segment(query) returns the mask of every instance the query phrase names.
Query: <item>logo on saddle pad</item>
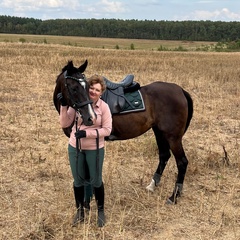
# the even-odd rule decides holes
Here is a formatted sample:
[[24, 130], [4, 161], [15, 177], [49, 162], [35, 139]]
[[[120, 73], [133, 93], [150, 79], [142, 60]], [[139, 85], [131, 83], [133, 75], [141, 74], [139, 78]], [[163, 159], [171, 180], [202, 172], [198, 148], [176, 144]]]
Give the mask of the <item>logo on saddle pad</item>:
[[108, 79], [104, 78], [106, 85], [106, 89], [101, 98], [109, 105], [112, 114], [126, 113], [130, 112], [141, 111], [145, 110], [145, 107], [143, 99], [140, 90], [139, 92], [140, 87], [139, 83], [133, 81], [134, 76], [132, 75], [127, 75], [121, 82], [117, 83], [112, 82]]

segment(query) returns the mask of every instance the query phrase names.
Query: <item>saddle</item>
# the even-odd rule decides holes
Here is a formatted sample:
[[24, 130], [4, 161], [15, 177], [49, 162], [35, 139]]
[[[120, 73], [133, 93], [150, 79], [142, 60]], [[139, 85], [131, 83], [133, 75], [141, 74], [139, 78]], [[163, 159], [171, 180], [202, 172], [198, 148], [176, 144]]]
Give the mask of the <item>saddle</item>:
[[116, 89], [120, 87], [126, 88], [130, 86], [132, 84], [133, 84], [134, 75], [129, 74], [129, 75], [126, 76], [121, 82], [117, 83], [111, 81], [104, 77], [105, 82], [107, 89], [111, 89], [112, 90]]
[[136, 109], [135, 108], [131, 102], [130, 102], [126, 96], [127, 93], [129, 93], [137, 91], [140, 89], [140, 84], [134, 81], [133, 82], [134, 76], [134, 75], [129, 74], [121, 81], [117, 83], [111, 81], [104, 77], [104, 80], [106, 85], [106, 89], [104, 93], [102, 94], [101, 99], [105, 101], [109, 106], [111, 113], [114, 114], [121, 113], [126, 105], [126, 104], [134, 109]]

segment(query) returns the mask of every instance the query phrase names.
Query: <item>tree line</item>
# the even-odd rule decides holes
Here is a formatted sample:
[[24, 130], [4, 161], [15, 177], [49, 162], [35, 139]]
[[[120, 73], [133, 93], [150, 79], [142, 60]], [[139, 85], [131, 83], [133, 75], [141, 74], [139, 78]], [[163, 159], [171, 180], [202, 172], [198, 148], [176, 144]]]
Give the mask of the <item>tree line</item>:
[[215, 41], [219, 42], [228, 41], [235, 41], [240, 39], [240, 22], [205, 21], [167, 21], [145, 20], [96, 19], [64, 19], [42, 20], [31, 18], [14, 17], [10, 16], [0, 15], [0, 33], [19, 34], [53, 35], [66, 36], [98, 37], [111, 38], [143, 39], [160, 40], [174, 40], [197, 41]]

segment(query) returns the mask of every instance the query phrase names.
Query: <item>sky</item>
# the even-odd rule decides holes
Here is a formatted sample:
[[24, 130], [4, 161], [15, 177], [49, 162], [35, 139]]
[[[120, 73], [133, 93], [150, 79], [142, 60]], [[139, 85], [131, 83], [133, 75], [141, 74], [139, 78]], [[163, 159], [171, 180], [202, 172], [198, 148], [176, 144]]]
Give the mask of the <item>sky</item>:
[[240, 21], [240, 0], [0, 0], [0, 15], [34, 18], [43, 20], [54, 19], [104, 19], [119, 19], [128, 20], [132, 19], [141, 20], [154, 20], [158, 21], [162, 20], [173, 21], [194, 20], [227, 21]]

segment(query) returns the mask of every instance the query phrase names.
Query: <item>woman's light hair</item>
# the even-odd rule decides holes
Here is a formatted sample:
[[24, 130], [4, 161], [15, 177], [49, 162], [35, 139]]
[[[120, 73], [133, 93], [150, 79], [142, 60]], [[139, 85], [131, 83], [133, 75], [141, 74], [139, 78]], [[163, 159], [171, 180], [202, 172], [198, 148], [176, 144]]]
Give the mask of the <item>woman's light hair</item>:
[[96, 74], [94, 75], [89, 78], [88, 77], [88, 82], [90, 86], [91, 86], [98, 83], [101, 85], [102, 91], [103, 92], [105, 91], [106, 87], [104, 79], [102, 76]]

